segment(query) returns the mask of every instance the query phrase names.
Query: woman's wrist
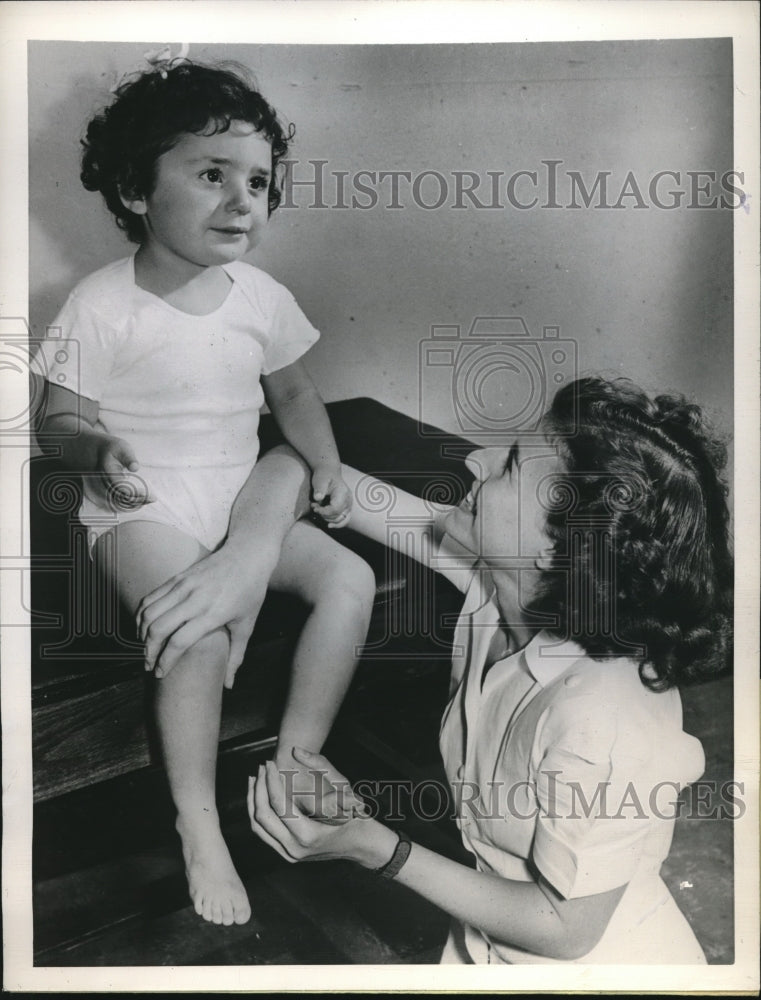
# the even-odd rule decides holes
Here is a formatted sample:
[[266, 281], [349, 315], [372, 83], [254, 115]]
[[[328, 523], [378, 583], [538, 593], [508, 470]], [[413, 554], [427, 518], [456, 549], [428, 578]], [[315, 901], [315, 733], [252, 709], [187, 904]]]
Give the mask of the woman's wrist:
[[351, 821], [357, 837], [356, 847], [352, 850], [352, 859], [366, 869], [375, 870], [382, 868], [391, 860], [400, 838], [397, 833], [376, 820], [361, 818]]
[[266, 521], [264, 517], [260, 520], [251, 519], [246, 522], [239, 518], [230, 523], [228, 534], [222, 545], [216, 551], [224, 554], [224, 558], [234, 564], [245, 575], [248, 566], [253, 563], [258, 568], [267, 563], [273, 571], [280, 558], [282, 542], [287, 532], [285, 525], [280, 531], [280, 526]]

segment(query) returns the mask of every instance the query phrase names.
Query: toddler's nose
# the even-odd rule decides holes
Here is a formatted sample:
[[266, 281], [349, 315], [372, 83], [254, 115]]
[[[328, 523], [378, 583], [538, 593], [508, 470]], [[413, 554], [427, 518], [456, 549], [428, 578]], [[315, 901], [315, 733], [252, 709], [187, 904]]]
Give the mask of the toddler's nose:
[[246, 214], [249, 210], [249, 201], [248, 192], [245, 185], [241, 184], [233, 184], [229, 190], [229, 196], [227, 202], [227, 206], [228, 210], [241, 214]]

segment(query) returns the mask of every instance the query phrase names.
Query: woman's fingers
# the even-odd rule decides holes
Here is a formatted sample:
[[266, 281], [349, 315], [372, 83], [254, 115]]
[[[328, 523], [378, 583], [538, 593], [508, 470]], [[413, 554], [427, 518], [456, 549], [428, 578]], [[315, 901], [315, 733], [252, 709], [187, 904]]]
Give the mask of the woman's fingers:
[[341, 822], [344, 822], [357, 816], [364, 816], [369, 815], [369, 809], [361, 798], [355, 794], [351, 786], [347, 784], [345, 787], [341, 787], [336, 790], [337, 802], [337, 810], [342, 816]]
[[166, 612], [178, 606], [181, 602], [190, 598], [181, 587], [184, 581], [182, 577], [173, 577], [162, 585], [143, 598], [138, 607], [136, 619], [141, 638], [145, 641], [147, 629]]
[[272, 808], [279, 818], [285, 823], [288, 819], [296, 816], [297, 812], [293, 803], [287, 797], [282, 776], [272, 759], [265, 762], [264, 769], [267, 795]]
[[156, 677], [165, 677], [186, 652], [201, 639], [214, 629], [206, 618], [200, 617], [189, 621], [184, 625], [174, 630], [156, 656], [154, 672]]
[[192, 611], [185, 608], [175, 607], [165, 612], [162, 616], [146, 626], [143, 638], [145, 649], [145, 654], [146, 669], [151, 669], [157, 665], [168, 638], [172, 636], [190, 620], [194, 618]]
[[261, 811], [261, 806], [258, 814], [255, 802], [256, 790], [264, 781], [258, 781], [254, 776], [249, 776], [249, 785], [247, 799], [248, 809], [252, 831], [265, 843], [273, 849], [289, 862], [294, 863], [297, 859], [288, 854], [284, 847], [263, 827], [258, 818]]
[[369, 811], [363, 801], [354, 792], [347, 778], [321, 754], [316, 754], [299, 747], [293, 747], [292, 752], [295, 760], [305, 768], [316, 779], [319, 775], [320, 783], [319, 808], [315, 817], [327, 825], [340, 825], [359, 815], [368, 815]]
[[248, 782], [247, 799], [247, 810], [252, 826], [255, 820], [254, 811], [254, 788], [256, 780], [255, 776], [249, 776]]
[[345, 787], [349, 785], [348, 779], [322, 754], [312, 752], [298, 746], [294, 746], [291, 751], [295, 759], [311, 771], [318, 772], [325, 777], [330, 784], [339, 787]]
[[320, 802], [320, 811], [313, 814], [312, 818], [326, 825], [339, 826], [349, 822], [353, 817], [352, 804], [346, 805], [343, 792], [339, 789], [331, 789], [330, 791], [321, 795]]
[[292, 804], [289, 804], [290, 820], [284, 806], [286, 799], [281, 778], [273, 763], [269, 761], [259, 767], [254, 788], [254, 811], [255, 819], [265, 832], [279, 844], [291, 858], [298, 858], [298, 842], [293, 836], [289, 827], [293, 823], [296, 811]]
[[236, 674], [244, 659], [249, 640], [253, 630], [253, 624], [241, 622], [234, 622], [227, 625], [230, 638], [230, 646], [224, 686], [230, 690], [233, 686]]

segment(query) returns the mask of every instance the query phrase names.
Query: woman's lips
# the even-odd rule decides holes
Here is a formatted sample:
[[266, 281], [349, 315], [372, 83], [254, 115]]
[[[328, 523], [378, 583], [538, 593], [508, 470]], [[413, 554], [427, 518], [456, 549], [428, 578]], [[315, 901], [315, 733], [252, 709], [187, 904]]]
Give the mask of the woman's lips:
[[477, 494], [474, 493], [472, 488], [463, 499], [459, 505], [461, 509], [474, 516], [476, 513], [476, 504]]

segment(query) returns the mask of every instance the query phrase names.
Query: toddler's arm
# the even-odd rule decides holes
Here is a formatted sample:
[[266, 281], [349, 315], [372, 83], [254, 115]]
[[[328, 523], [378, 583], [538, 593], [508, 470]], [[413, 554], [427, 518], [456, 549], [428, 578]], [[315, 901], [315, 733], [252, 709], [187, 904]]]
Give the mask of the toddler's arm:
[[311, 480], [313, 501], [312, 508], [328, 522], [328, 526], [334, 528], [344, 525], [351, 509], [351, 493], [342, 478], [339, 457], [328, 415], [322, 400], [302, 363], [298, 360], [261, 379], [268, 404], [285, 438], [302, 456], [312, 470]]
[[58, 455], [68, 470], [86, 476], [85, 489], [91, 498], [106, 509], [111, 509], [112, 505], [133, 508], [151, 502], [152, 498], [144, 482], [135, 474], [140, 466], [129, 442], [98, 429], [99, 406], [97, 402], [52, 383], [48, 383], [46, 405], [38, 426], [38, 442], [44, 452]]

